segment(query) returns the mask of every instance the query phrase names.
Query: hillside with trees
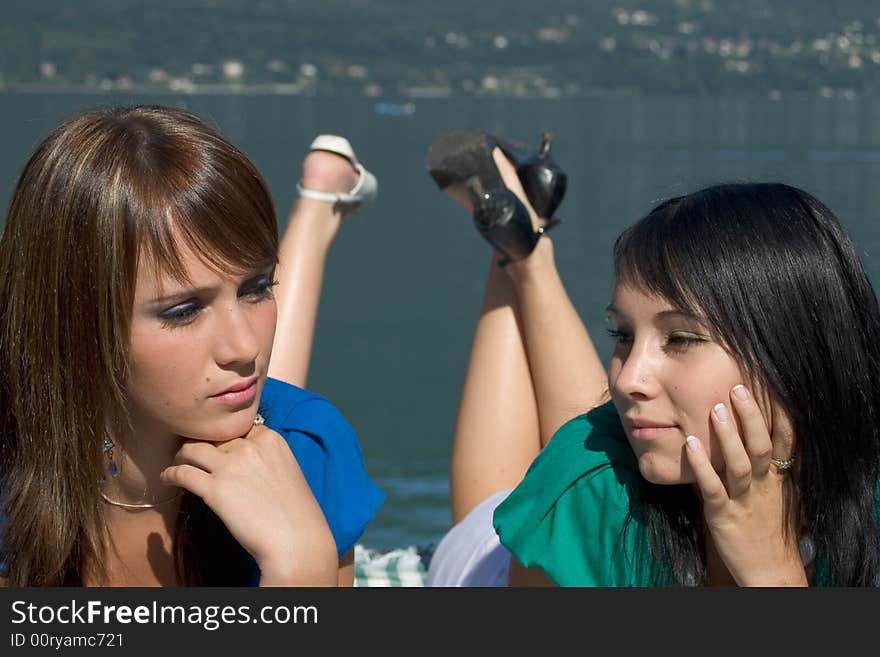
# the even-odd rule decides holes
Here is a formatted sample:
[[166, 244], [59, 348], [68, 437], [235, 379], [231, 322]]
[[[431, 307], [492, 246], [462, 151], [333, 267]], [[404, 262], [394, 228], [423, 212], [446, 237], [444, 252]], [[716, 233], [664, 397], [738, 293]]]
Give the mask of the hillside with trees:
[[300, 94], [349, 93], [378, 97], [479, 95], [565, 97], [602, 93], [750, 95], [877, 95], [880, 91], [880, 4], [865, 0], [743, 0], [727, 2], [720, 0], [544, 0], [538, 4], [504, 0], [438, 3], [419, 0], [93, 0], [61, 3], [55, 0], [1, 1], [4, 19], [0, 27], [0, 89], [155, 90], [202, 93], [236, 91]]

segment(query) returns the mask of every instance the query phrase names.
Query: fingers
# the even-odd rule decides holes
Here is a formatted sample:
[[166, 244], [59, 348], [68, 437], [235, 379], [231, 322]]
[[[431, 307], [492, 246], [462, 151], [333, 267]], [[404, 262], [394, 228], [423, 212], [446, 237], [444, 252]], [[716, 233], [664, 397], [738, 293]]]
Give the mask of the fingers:
[[726, 489], [720, 478], [714, 469], [700, 441], [694, 436], [688, 436], [686, 440], [686, 456], [695, 476], [703, 498], [704, 506], [711, 510], [721, 509], [729, 499]]
[[[726, 487], [712, 466], [700, 441], [689, 436], [687, 443], [687, 454], [706, 502], [715, 501], [721, 502], [744, 495], [750, 488], [753, 478], [766, 475], [769, 469], [771, 455], [774, 449], [763, 415], [750, 392], [742, 385], [737, 385], [731, 390], [729, 407], [722, 403], [716, 404], [711, 413], [711, 421], [724, 462]], [[790, 426], [786, 420], [779, 423], [780, 435], [791, 435]]]
[[730, 399], [739, 422], [742, 440], [751, 462], [752, 469], [754, 476], [764, 476], [769, 469], [772, 444], [763, 415], [749, 390], [744, 385], [737, 385], [731, 390]]
[[175, 456], [172, 465], [180, 465], [189, 464], [210, 473], [216, 471], [220, 466], [225, 456], [223, 451], [213, 444], [201, 441], [185, 441]]
[[713, 408], [711, 421], [717, 437], [724, 461], [728, 495], [732, 497], [738, 497], [747, 491], [751, 483], [753, 466], [733, 418], [725, 405], [720, 403]]
[[162, 472], [160, 476], [163, 483], [178, 486], [195, 494], [204, 499], [210, 489], [213, 473], [219, 470], [226, 455], [219, 446], [203, 441], [191, 440], [184, 442], [178, 451], [171, 465]]
[[275, 432], [264, 426], [253, 426], [245, 437], [217, 444], [196, 440], [185, 441], [177, 452], [171, 465], [162, 472], [161, 479], [163, 483], [184, 488], [208, 501], [206, 497], [220, 481], [237, 476], [243, 472], [264, 472], [267, 463], [278, 463], [286, 459], [292, 462], [294, 470], [304, 480], [297, 463], [285, 441]]
[[183, 464], [181, 465], [172, 465], [162, 471], [160, 478], [163, 484], [177, 486], [183, 488], [205, 500], [210, 490], [212, 475], [197, 467], [189, 464]]

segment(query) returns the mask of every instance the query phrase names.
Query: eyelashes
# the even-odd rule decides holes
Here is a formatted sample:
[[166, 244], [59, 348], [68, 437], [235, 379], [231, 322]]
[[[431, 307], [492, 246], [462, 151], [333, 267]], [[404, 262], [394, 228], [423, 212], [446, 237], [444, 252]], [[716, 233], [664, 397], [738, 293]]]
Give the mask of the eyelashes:
[[[168, 328], [182, 327], [192, 323], [207, 306], [204, 300], [197, 297], [193, 297], [161, 311], [158, 315], [163, 327]], [[264, 274], [247, 281], [239, 288], [238, 298], [253, 303], [258, 303], [273, 297], [272, 288], [279, 283], [269, 274]]]
[[665, 346], [672, 349], [679, 348], [681, 349], [698, 344], [705, 343], [710, 341], [710, 337], [686, 331], [677, 331], [669, 334], [666, 340]]
[[609, 337], [611, 337], [615, 342], [620, 343], [627, 342], [631, 341], [631, 336], [623, 332], [616, 329], [610, 328], [606, 328], [606, 331]]
[[159, 315], [164, 327], [173, 327], [187, 324], [195, 318], [203, 307], [197, 300], [191, 300], [162, 311]]
[[239, 297], [250, 297], [256, 300], [262, 300], [272, 296], [272, 288], [278, 284], [278, 281], [273, 279], [271, 275], [265, 274], [251, 281], [246, 282], [239, 291]]
[[[688, 331], [672, 331], [665, 336], [663, 344], [663, 350], [680, 351], [695, 345], [710, 342], [711, 338], [708, 336]], [[608, 328], [606, 330], [609, 336], [619, 345], [631, 343], [633, 338], [630, 333], [616, 329]]]

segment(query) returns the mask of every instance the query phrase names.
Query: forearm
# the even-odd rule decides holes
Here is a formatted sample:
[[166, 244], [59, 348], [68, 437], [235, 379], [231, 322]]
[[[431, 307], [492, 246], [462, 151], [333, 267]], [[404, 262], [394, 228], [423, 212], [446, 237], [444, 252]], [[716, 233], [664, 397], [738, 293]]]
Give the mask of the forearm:
[[352, 587], [354, 584], [355, 575], [354, 552], [354, 548], [351, 548], [339, 561], [338, 576], [337, 585], [340, 587]]

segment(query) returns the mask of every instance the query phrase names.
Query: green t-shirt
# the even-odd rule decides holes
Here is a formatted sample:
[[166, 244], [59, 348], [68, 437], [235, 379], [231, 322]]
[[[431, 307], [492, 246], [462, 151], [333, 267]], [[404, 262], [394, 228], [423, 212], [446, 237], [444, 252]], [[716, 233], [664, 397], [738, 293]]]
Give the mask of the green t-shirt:
[[[668, 580], [668, 575], [661, 566], [656, 567], [656, 579], [652, 577], [652, 559], [643, 520], [634, 506], [639, 498], [637, 491], [643, 480], [614, 406], [610, 402], [568, 422], [559, 429], [529, 469], [523, 480], [497, 508], [494, 517], [494, 525], [501, 542], [525, 568], [540, 567], [553, 582], [561, 586], [651, 586], [654, 581]], [[826, 584], [821, 555], [816, 560], [812, 585]], [[875, 490], [875, 514], [880, 532], [880, 485]]]
[[639, 538], [640, 521], [637, 514], [627, 523], [630, 502], [641, 477], [636, 458], [629, 445], [613, 404], [609, 403], [571, 420], [561, 427], [531, 466], [523, 480], [495, 511], [494, 525], [502, 543], [525, 568], [540, 566], [547, 576], [559, 586], [647, 586], [650, 582], [650, 556]]

